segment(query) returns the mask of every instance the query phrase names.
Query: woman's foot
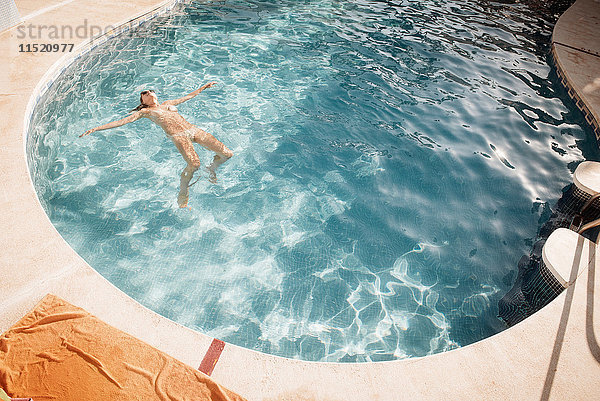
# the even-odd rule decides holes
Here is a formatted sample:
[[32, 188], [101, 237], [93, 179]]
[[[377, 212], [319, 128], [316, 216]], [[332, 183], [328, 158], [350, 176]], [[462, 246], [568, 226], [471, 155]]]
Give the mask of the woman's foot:
[[211, 183], [215, 184], [217, 183], [217, 179], [216, 172], [211, 167], [207, 167], [206, 169], [208, 173], [209, 174], [208, 179]]
[[178, 197], [177, 201], [180, 208], [184, 208], [188, 207], [189, 195], [189, 193], [187, 192], [180, 192], [178, 196]]

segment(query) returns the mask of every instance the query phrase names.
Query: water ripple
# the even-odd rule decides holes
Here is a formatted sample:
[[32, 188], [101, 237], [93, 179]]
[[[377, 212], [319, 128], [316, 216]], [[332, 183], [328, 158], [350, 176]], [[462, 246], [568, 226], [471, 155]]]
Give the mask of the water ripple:
[[[98, 271], [145, 305], [174, 320], [227, 341], [258, 350], [301, 359], [332, 361], [375, 361], [426, 355], [471, 343], [505, 328], [496, 317], [498, 299], [509, 289], [519, 257], [527, 251], [543, 216], [537, 205], [554, 203], [581, 159], [600, 159], [578, 114], [566, 106], [566, 99], [547, 60], [554, 12], [539, 2], [395, 1], [302, 1], [269, 1], [187, 2], [123, 38], [105, 43], [69, 67], [38, 105], [27, 143], [31, 173], [41, 201], [60, 233]], [[191, 191], [191, 211], [178, 209], [175, 202], [183, 160], [161, 130], [145, 120], [78, 139], [84, 130], [121, 118], [137, 104], [140, 89], [154, 88], [160, 100], [179, 97], [214, 79], [219, 84], [178, 108], [185, 118], [215, 135], [236, 153], [219, 171], [219, 185], [211, 185], [203, 175]], [[202, 163], [210, 163], [211, 155], [198, 149]]]

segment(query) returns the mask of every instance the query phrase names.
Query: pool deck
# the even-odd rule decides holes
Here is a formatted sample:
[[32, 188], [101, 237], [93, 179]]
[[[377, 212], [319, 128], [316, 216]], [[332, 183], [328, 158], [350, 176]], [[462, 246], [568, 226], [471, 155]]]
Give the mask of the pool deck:
[[586, 120], [593, 128], [600, 147], [600, 0], [578, 0], [575, 5], [563, 14], [555, 26], [552, 39], [552, 51], [559, 76], [563, 84], [568, 90], [568, 94], [582, 112]]
[[[590, 241], [578, 244], [588, 251], [575, 254], [589, 256], [572, 261], [571, 276], [578, 278], [569, 288], [542, 310], [515, 326], [489, 338], [456, 350], [421, 358], [366, 364], [335, 364], [297, 361], [264, 354], [226, 344], [212, 375], [216, 381], [250, 400], [439, 400], [454, 399], [503, 400], [513, 398], [525, 400], [600, 400], [600, 281], [594, 268], [600, 265], [600, 253]], [[4, 73], [0, 78], [0, 222], [0, 294], [0, 332], [7, 330], [49, 292], [90, 312], [109, 324], [131, 334], [193, 367], [200, 365], [213, 339], [177, 324], [145, 308], [106, 281], [69, 247], [53, 226], [40, 205], [29, 177], [24, 150], [24, 129], [28, 103], [47, 72], [62, 57], [62, 53], [18, 53], [18, 45], [30, 43], [85, 43], [85, 37], [71, 40], [21, 38], [18, 25], [0, 33], [0, 54]], [[578, 0], [557, 23], [553, 38], [553, 49], [560, 74], [571, 96], [597, 130], [600, 114], [600, 3], [596, 0]], [[85, 23], [101, 26], [116, 26], [168, 2], [155, 0], [117, 1], [65, 0], [24, 0], [15, 2], [24, 21], [20, 26], [64, 25], [81, 26]], [[570, 241], [557, 241], [568, 248]]]

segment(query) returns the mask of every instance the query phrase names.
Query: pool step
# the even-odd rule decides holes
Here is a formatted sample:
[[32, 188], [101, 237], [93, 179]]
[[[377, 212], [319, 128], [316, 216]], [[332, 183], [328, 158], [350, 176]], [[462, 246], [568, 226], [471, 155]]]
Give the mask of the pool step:
[[[545, 278], [553, 277], [562, 287], [566, 288], [573, 283], [586, 268], [593, 262], [596, 257], [597, 244], [587, 239], [573, 231], [565, 228], [559, 228], [550, 235], [543, 248], [542, 252], [543, 264], [541, 270], [542, 276]], [[548, 284], [552, 285], [552, 280], [548, 280]]]

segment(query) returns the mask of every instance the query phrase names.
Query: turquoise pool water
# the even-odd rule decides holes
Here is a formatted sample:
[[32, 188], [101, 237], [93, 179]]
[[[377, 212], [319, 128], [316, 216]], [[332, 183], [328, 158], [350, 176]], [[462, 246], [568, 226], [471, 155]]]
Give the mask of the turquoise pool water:
[[[169, 15], [147, 23], [131, 34], [116, 38], [77, 60], [49, 90], [36, 109], [28, 141], [28, 156], [33, 180], [44, 208], [63, 237], [95, 269], [142, 304], [184, 325], [244, 347], [293, 358], [327, 361], [376, 361], [426, 355], [472, 343], [504, 329], [497, 316], [497, 302], [512, 285], [520, 256], [529, 252], [536, 233], [580, 160], [596, 157], [578, 117], [566, 107], [548, 62], [548, 43], [553, 25], [522, 4], [451, 1], [322, 1], [268, 1], [186, 2]], [[218, 171], [219, 183], [213, 186], [203, 172], [189, 194], [191, 210], [179, 210], [176, 201], [183, 160], [161, 129], [146, 119], [78, 139], [88, 129], [124, 117], [138, 102], [141, 89], [155, 89], [160, 101], [180, 97], [213, 80], [219, 83], [178, 108], [183, 116], [223, 141], [236, 155]], [[213, 155], [197, 146], [202, 163], [208, 164]]]

